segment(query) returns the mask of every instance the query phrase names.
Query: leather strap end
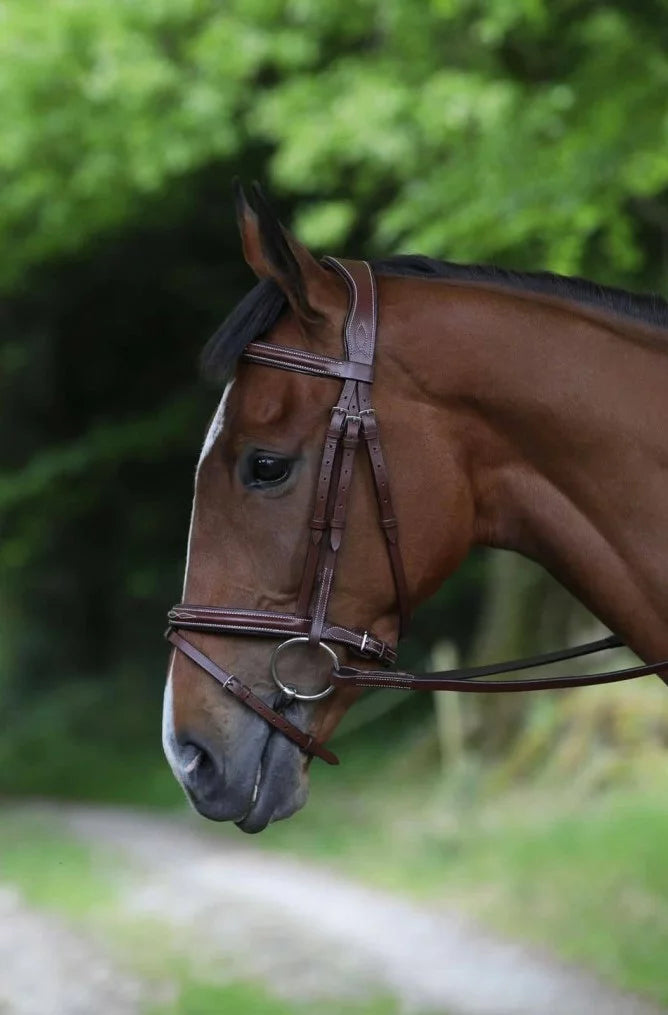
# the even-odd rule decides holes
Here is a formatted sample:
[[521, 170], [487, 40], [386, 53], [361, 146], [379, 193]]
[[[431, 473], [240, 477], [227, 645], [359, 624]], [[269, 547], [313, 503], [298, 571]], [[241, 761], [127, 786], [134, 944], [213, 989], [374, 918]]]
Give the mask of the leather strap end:
[[340, 758], [321, 743], [315, 740], [311, 737], [310, 742], [303, 748], [306, 753], [316, 756], [331, 766], [336, 766], [340, 765]]

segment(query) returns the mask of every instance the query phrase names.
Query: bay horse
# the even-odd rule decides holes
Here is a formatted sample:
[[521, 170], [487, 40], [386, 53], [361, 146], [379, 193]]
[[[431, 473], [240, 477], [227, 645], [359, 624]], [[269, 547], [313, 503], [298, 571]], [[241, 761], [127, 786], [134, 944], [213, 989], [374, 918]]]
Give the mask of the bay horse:
[[[668, 499], [668, 303], [572, 278], [447, 263], [413, 255], [369, 262], [319, 261], [280, 223], [257, 186], [251, 204], [238, 186], [237, 209], [244, 258], [259, 280], [215, 334], [205, 353], [206, 368], [227, 382], [197, 464], [183, 600], [169, 615], [172, 653], [164, 699], [163, 745], [173, 772], [197, 810], [209, 819], [234, 821], [244, 832], [256, 832], [304, 806], [312, 755], [337, 761], [324, 744], [363, 686], [431, 686], [410, 675], [383, 674], [410, 613], [452, 575], [475, 544], [511, 550], [539, 562], [615, 633], [596, 648], [626, 643], [648, 663], [630, 673], [660, 672], [668, 652], [668, 531], [662, 510]], [[446, 688], [509, 667], [491, 667], [438, 676]], [[351, 470], [359, 442], [366, 443], [370, 467]], [[572, 656], [569, 650], [512, 666]], [[349, 664], [356, 654], [365, 660], [360, 669]]]

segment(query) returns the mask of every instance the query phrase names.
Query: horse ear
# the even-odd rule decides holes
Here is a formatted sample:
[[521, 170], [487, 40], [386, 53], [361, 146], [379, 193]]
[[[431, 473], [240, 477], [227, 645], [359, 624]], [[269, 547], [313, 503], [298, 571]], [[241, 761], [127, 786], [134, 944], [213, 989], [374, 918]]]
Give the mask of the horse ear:
[[337, 294], [336, 282], [330, 272], [323, 268], [308, 250], [282, 224], [269, 204], [259, 184], [252, 183], [253, 208], [249, 202], [239, 181], [234, 180], [237, 217], [245, 260], [259, 278], [271, 279], [279, 285], [298, 319], [306, 326], [319, 323], [326, 317]]

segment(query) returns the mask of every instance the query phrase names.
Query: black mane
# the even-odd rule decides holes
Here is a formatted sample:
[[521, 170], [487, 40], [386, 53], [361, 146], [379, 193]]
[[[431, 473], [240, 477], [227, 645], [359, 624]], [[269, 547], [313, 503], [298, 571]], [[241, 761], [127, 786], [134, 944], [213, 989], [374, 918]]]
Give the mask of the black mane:
[[[596, 306], [626, 317], [668, 329], [668, 301], [655, 294], [636, 294], [617, 288], [603, 286], [582, 278], [558, 275], [548, 272], [519, 272], [488, 265], [464, 265], [417, 255], [397, 255], [370, 261], [377, 275], [488, 282], [514, 289], [556, 295], [591, 306]], [[226, 379], [232, 371], [240, 355], [249, 343], [270, 331], [288, 305], [277, 283], [262, 279], [238, 304], [208, 342], [201, 357], [204, 374], [216, 380]]]

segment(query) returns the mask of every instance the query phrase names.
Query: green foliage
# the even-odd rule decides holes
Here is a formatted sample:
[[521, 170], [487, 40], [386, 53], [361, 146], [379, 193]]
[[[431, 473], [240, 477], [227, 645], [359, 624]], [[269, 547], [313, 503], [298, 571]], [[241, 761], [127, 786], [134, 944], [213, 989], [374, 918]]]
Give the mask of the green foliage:
[[[593, 239], [610, 274], [632, 272], [642, 261], [629, 205], [665, 191], [668, 179], [666, 101], [668, 74], [665, 46], [666, 17], [651, 35], [628, 3], [624, 10], [572, 3], [495, 3], [480, 5], [464, 1], [445, 4], [417, 5], [408, 3], [368, 4], [356, 50], [340, 50], [314, 78], [299, 75], [258, 102], [251, 123], [274, 144], [273, 172], [284, 188], [313, 195], [316, 205], [331, 193], [345, 193], [350, 202], [378, 208], [372, 234], [377, 249], [409, 248], [460, 259], [530, 257], [563, 273], [581, 269]], [[303, 220], [310, 241], [338, 241], [337, 219], [329, 235], [317, 236], [322, 220], [310, 208]]]
[[134, 680], [82, 680], [76, 683], [58, 683], [34, 702], [2, 710], [6, 723], [0, 743], [0, 796], [18, 798], [47, 796], [56, 799], [99, 801], [128, 805], [147, 804], [174, 808], [183, 802], [183, 795], [164, 760], [160, 743], [160, 698], [147, 692], [147, 681], [135, 676]]
[[[86, 507], [85, 488], [97, 490], [100, 484], [100, 472], [116, 467], [118, 462], [146, 461], [150, 455], [155, 462], [157, 457], [174, 451], [192, 423], [193, 401], [180, 398], [141, 418], [114, 424], [105, 423], [92, 427], [82, 438], [36, 453], [22, 471], [0, 473], [0, 513], [18, 512], [27, 520], [30, 506], [45, 496], [52, 498], [59, 509], [72, 513], [76, 508], [67, 496], [67, 491], [78, 479], [80, 500]], [[27, 566], [39, 544], [29, 525], [15, 529], [14, 538], [7, 539], [0, 548], [0, 569], [12, 570]]]
[[3, 282], [14, 284], [29, 265], [78, 247], [105, 229], [141, 215], [142, 203], [177, 179], [215, 161], [242, 164], [250, 144], [270, 145], [272, 180], [302, 203], [297, 221], [305, 237], [317, 245], [342, 242], [362, 216], [375, 216], [370, 229], [377, 248], [408, 247], [455, 258], [517, 257], [567, 272], [582, 268], [593, 242], [609, 276], [633, 272], [644, 264], [638, 220], [655, 221], [651, 203], [668, 184], [668, 15], [663, 7], [578, 2], [439, 0], [416, 4], [407, 0], [317, 3], [313, 0], [235, 0], [222, 5], [209, 0], [165, 0], [88, 4], [57, 0], [45, 6], [33, 0], [4, 0], [0, 82], [4, 118], [0, 212]]
[[[150, 1008], [146, 1015], [219, 1015], [223, 1012], [242, 1012], [247, 1015], [305, 1015], [313, 1010], [312, 1003], [299, 1004], [292, 1001], [283, 1001], [272, 997], [255, 984], [239, 983], [220, 984], [205, 982], [188, 977], [181, 985], [178, 998], [174, 1003]], [[379, 999], [364, 1003], [340, 1001], [330, 1003], [318, 1001], [318, 1012], [324, 1015], [396, 1015], [400, 1010], [397, 1003], [391, 1000]]]

